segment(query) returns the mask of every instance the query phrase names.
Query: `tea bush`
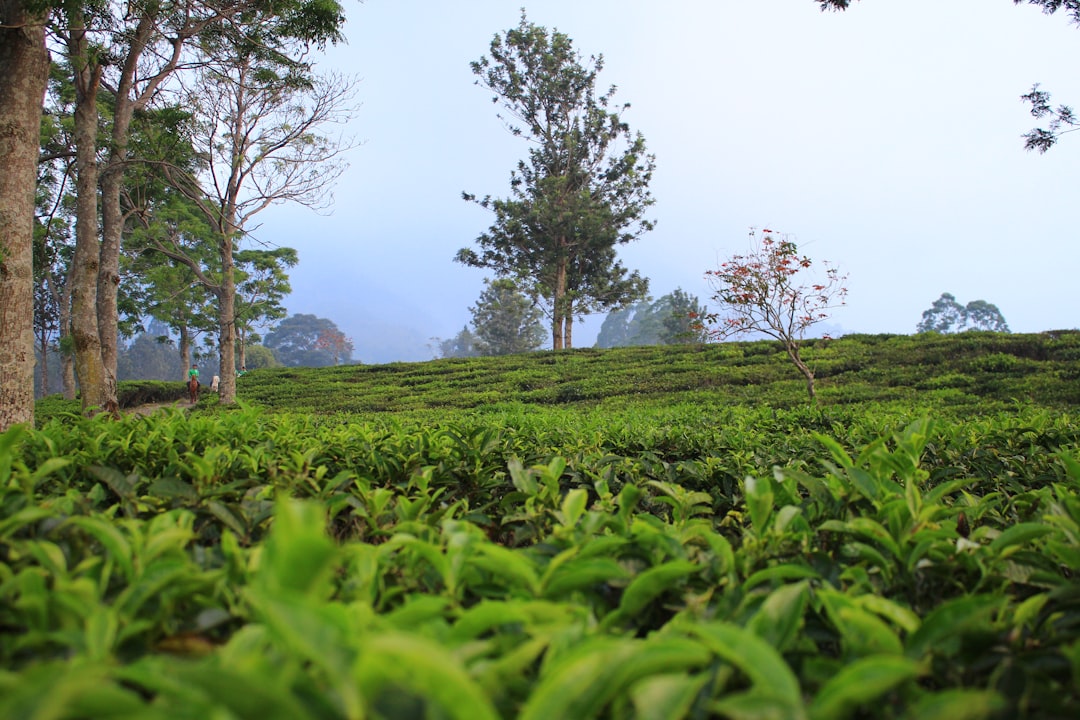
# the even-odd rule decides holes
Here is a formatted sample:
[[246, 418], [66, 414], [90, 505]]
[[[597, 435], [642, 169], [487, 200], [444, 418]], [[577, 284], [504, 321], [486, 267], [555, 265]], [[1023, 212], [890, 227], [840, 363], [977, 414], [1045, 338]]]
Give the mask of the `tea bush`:
[[[807, 354], [836, 369], [813, 406], [773, 343], [555, 353], [371, 367], [259, 370], [239, 378], [240, 406], [227, 410], [206, 397], [196, 408], [114, 419], [57, 411], [36, 430], [12, 429], [0, 438], [0, 717], [470, 718], [554, 717], [1013, 718], [1075, 717], [1080, 709], [1080, 419], [1062, 360], [1029, 358], [1006, 348], [1061, 340], [1039, 336], [1011, 346], [992, 334], [957, 339], [962, 352], [946, 352], [950, 338], [872, 336], [815, 342]], [[934, 370], [903, 359], [939, 354]]]

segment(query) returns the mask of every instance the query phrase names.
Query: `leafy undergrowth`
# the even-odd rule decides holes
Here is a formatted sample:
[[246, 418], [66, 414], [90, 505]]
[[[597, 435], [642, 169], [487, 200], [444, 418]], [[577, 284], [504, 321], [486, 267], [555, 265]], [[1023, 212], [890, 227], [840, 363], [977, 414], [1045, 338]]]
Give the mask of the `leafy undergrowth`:
[[15, 429], [0, 438], [0, 716], [46, 718], [979, 718], [1077, 717], [1080, 710], [1080, 418], [1075, 413], [1017, 405], [1000, 412], [898, 402], [786, 408], [734, 406], [671, 396], [668, 402], [536, 406], [505, 401], [478, 409], [362, 416], [283, 413], [248, 407], [232, 412], [57, 420], [35, 431]]

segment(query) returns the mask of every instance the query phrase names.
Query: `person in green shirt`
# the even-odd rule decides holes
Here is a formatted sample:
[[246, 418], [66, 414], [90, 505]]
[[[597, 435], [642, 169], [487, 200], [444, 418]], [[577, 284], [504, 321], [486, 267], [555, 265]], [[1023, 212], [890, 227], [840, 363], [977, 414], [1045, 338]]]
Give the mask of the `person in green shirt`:
[[199, 378], [199, 370], [197, 364], [193, 363], [190, 370], [188, 372], [188, 383], [190, 400], [193, 405], [197, 403], [198, 399], [198, 393], [200, 385]]

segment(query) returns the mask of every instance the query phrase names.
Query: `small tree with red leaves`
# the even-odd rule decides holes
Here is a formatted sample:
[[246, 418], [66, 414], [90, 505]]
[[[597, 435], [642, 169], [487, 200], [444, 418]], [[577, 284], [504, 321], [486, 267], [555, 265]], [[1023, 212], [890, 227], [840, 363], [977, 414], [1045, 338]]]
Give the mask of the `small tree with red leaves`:
[[711, 299], [721, 307], [720, 311], [703, 316], [704, 326], [712, 338], [724, 339], [753, 332], [759, 332], [781, 341], [789, 357], [805, 378], [810, 399], [815, 399], [814, 374], [800, 356], [800, 346], [807, 328], [830, 317], [829, 310], [845, 304], [847, 275], [841, 275], [835, 266], [825, 263], [824, 276], [812, 281], [804, 281], [813, 264], [809, 258], [800, 254], [792, 237], [765, 228], [759, 237], [756, 228], [750, 231], [752, 249], [745, 255], [735, 255], [715, 269], [706, 272], [706, 277], [715, 292]]
[[336, 328], [326, 327], [319, 330], [314, 345], [314, 349], [329, 352], [335, 366], [339, 364], [342, 358], [349, 358], [354, 350], [354, 346], [351, 340]]

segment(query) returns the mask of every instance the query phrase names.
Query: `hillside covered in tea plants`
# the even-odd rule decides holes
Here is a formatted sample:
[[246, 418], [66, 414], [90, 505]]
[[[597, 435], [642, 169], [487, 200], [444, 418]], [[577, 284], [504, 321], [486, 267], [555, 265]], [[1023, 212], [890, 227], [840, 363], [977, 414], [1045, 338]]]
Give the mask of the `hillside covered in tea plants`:
[[[612, 408], [646, 404], [669, 404], [684, 401], [791, 408], [807, 405], [806, 385], [777, 342], [759, 341], [716, 344], [592, 349], [384, 365], [261, 369], [238, 379], [240, 400], [272, 410], [318, 414], [391, 412], [503, 407], [516, 405]], [[1000, 408], [1017, 403], [1066, 408], [1080, 406], [1080, 330], [1026, 335], [970, 332], [958, 335], [854, 335], [832, 340], [808, 339], [803, 353], [817, 379], [820, 406], [896, 401], [939, 407]], [[181, 383], [132, 382], [120, 384], [121, 408], [187, 397]], [[78, 413], [79, 405], [54, 396], [38, 403], [39, 420], [57, 413]], [[204, 389], [200, 408], [213, 406], [217, 397]]]
[[[239, 378], [240, 408], [217, 407], [213, 395], [150, 415], [84, 419], [56, 397], [40, 403], [38, 430], [17, 429], [0, 436], [0, 717], [93, 718], [1067, 718], [1080, 712], [1080, 334], [1037, 335], [863, 336], [813, 342], [805, 354], [819, 380], [817, 404], [809, 404], [799, 376], [774, 343], [575, 351], [381, 366], [260, 370]], [[166, 383], [123, 386], [127, 405], [176, 399], [180, 386]]]

